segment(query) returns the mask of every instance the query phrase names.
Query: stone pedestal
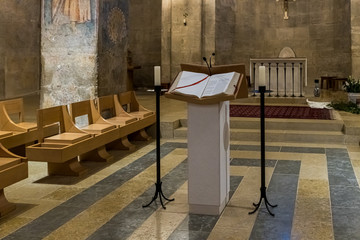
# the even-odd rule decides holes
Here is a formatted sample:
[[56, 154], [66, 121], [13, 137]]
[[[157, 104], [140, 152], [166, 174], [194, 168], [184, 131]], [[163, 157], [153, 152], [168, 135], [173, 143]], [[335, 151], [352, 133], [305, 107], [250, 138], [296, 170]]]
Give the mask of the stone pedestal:
[[208, 105], [188, 104], [188, 157], [189, 167], [188, 171], [189, 179], [188, 187], [189, 203], [189, 212], [197, 214], [218, 215], [222, 212], [229, 199], [229, 187], [230, 183], [229, 170], [230, 166], [229, 129], [229, 101]]

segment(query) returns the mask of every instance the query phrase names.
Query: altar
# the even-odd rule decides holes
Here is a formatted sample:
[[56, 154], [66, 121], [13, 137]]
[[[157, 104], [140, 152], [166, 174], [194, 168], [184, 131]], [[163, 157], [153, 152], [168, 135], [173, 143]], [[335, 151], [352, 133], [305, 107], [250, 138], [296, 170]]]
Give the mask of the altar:
[[[291, 57], [285, 58], [280, 57], [276, 58], [268, 58], [250, 59], [250, 77], [251, 83], [255, 90], [258, 88], [259, 70], [259, 66], [265, 66], [266, 90], [271, 90], [266, 96], [289, 97], [300, 97], [304, 96], [304, 87], [307, 86], [307, 58], [297, 57]], [[253, 95], [256, 95], [255, 91], [254, 91]]]

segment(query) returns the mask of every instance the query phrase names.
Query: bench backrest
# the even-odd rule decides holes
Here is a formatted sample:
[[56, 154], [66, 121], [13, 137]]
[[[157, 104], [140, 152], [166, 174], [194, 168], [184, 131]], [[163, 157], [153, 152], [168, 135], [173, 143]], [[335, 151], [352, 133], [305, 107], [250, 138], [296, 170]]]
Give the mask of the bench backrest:
[[23, 99], [21, 98], [17, 98], [15, 99], [5, 100], [1, 102], [5, 107], [5, 109], [8, 115], [11, 116], [16, 116], [17, 119], [14, 119], [15, 122], [23, 122], [24, 120], [24, 114]]
[[106, 119], [112, 117], [116, 116], [116, 109], [114, 99], [114, 95], [109, 95], [107, 96], [98, 97], [97, 100], [97, 108], [101, 116]]
[[90, 124], [93, 124], [92, 112], [91, 107], [91, 101], [93, 100], [86, 100], [84, 101], [72, 103], [70, 105], [70, 113], [72, 120], [72, 121], [76, 123], [76, 118], [82, 116], [86, 115], [88, 120], [89, 125]]
[[57, 106], [43, 109], [38, 109], [37, 112], [37, 121], [39, 133], [39, 141], [43, 143], [44, 135], [44, 127], [49, 125], [58, 123], [59, 125], [59, 133], [68, 132], [79, 131], [76, 127], [72, 121], [65, 105], [61, 106]]
[[71, 117], [73, 122], [77, 124], [76, 118], [79, 117], [86, 116], [87, 118], [87, 123], [89, 124], [100, 123], [104, 123], [104, 119], [101, 116], [98, 110], [96, 109], [94, 100], [84, 100], [86, 101], [77, 102], [70, 104], [69, 108]]
[[136, 98], [134, 91], [130, 91], [126, 92], [120, 93], [119, 92], [118, 97], [121, 107], [122, 106], [126, 112], [132, 112], [139, 111], [139, 104]]
[[39, 130], [40, 130], [46, 126], [51, 124], [58, 123], [59, 123], [60, 127], [60, 132], [65, 132], [65, 127], [63, 115], [63, 106], [57, 106], [53, 107], [47, 108], [37, 110], [37, 122]]

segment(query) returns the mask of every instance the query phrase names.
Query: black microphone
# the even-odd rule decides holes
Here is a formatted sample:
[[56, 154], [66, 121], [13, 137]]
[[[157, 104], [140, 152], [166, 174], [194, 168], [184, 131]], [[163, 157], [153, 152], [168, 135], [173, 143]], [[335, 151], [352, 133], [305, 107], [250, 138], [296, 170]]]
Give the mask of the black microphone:
[[210, 57], [210, 69], [212, 66], [212, 61], [211, 60], [212, 56], [215, 56], [215, 53], [213, 52]]
[[203, 57], [203, 59], [205, 62], [207, 66], [209, 71], [209, 75], [211, 76], [211, 70], [206, 58], [207, 57]]

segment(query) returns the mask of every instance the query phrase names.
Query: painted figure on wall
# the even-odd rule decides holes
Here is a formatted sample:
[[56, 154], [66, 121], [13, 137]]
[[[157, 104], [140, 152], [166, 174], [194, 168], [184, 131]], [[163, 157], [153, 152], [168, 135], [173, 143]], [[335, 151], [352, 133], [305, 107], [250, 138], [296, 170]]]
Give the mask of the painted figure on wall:
[[[52, 17], [53, 23], [60, 24], [62, 24], [70, 21], [72, 24], [77, 23], [83, 23], [91, 20], [91, 9], [90, 0], [52, 0]], [[66, 19], [63, 18], [65, 17]]]

